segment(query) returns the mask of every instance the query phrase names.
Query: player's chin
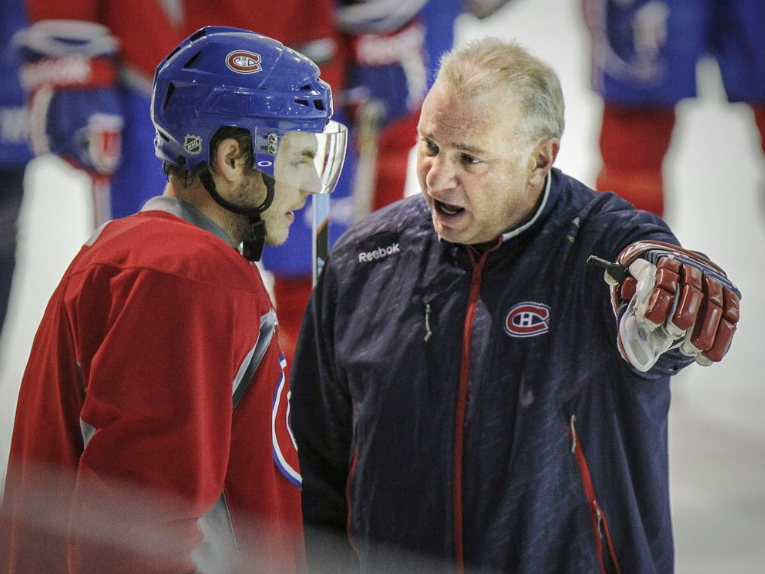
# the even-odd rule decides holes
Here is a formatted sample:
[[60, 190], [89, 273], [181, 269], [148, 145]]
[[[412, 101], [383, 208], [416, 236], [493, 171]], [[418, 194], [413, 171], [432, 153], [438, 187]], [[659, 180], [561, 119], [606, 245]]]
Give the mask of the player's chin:
[[275, 246], [282, 245], [288, 239], [290, 228], [295, 219], [295, 216], [293, 212], [286, 212], [283, 217], [272, 217], [266, 218], [266, 239], [265, 241], [267, 245]]
[[290, 227], [286, 226], [282, 228], [274, 231], [268, 230], [266, 235], [266, 239], [265, 244], [272, 246], [278, 246], [284, 244], [288, 238], [289, 234], [289, 228]]

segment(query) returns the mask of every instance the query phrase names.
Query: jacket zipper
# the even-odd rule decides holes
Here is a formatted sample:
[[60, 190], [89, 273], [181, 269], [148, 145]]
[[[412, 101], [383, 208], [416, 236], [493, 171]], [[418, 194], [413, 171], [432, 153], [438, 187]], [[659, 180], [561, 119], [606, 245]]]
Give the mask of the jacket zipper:
[[496, 245], [482, 254], [478, 262], [469, 247], [468, 252], [473, 268], [463, 333], [463, 347], [456, 410], [454, 449], [453, 488], [454, 547], [456, 574], [464, 574], [463, 508], [462, 503], [462, 468], [464, 444], [464, 431], [471, 352], [471, 333], [476, 310], [483, 269], [489, 254], [502, 245], [504, 239], [500, 238]]
[[588, 505], [601, 574], [607, 574], [603, 544], [603, 538], [605, 537], [608, 552], [616, 573], [622, 574], [613, 542], [605, 515], [596, 499], [595, 493], [587, 463], [575, 427], [576, 416], [572, 414], [568, 430], [572, 443], [571, 451], [575, 456], [580, 475], [582, 480]]
[[350, 545], [354, 552], [358, 553], [353, 532], [353, 528], [352, 524], [353, 520], [352, 511], [352, 484], [355, 478], [356, 466], [358, 455], [358, 447], [355, 448], [351, 461], [348, 476], [346, 482], [345, 495], [347, 508], [346, 525], [346, 535]]

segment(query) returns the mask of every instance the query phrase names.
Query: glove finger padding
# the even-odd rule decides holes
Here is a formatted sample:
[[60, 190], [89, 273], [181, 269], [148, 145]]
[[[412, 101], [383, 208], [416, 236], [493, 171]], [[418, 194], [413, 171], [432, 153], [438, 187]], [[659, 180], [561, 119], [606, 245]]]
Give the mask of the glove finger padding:
[[612, 285], [612, 300], [619, 323], [618, 346], [623, 357], [639, 370], [644, 372], [650, 369], [664, 352], [679, 345], [679, 351], [705, 366], [721, 361], [729, 349], [738, 324], [740, 292], [719, 267], [701, 255], [672, 245], [659, 242], [640, 242], [627, 247], [617, 259], [617, 263], [629, 270], [629, 276], [620, 284]]
[[698, 363], [707, 365], [713, 362], [719, 362], [729, 350], [739, 319], [739, 307], [740, 295], [725, 287], [713, 280], [706, 278], [710, 285], [705, 288], [704, 299], [699, 315], [693, 329], [689, 329], [680, 350], [686, 355], [696, 357]]

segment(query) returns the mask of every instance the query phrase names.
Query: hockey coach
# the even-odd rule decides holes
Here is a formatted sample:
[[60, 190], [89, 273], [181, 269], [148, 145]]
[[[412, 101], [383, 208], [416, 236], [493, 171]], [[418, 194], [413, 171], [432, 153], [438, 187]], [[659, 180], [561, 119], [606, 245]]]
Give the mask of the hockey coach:
[[77, 254], [52, 297], [39, 327], [21, 385], [0, 522], [0, 572], [9, 574], [104, 573], [287, 573], [301, 571], [304, 560], [298, 460], [289, 425], [289, 387], [278, 342], [276, 315], [256, 264], [264, 245], [282, 244], [309, 193], [330, 193], [336, 182], [345, 154], [346, 128], [332, 120], [332, 93], [312, 61], [270, 38], [237, 28], [206, 27], [191, 35], [159, 64], [154, 79], [151, 113], [156, 130], [155, 149], [169, 179], [163, 195], [150, 199], [138, 214], [104, 224]]
[[482, 39], [448, 53], [420, 112], [417, 171], [422, 193], [377, 212], [347, 232], [332, 251], [305, 315], [292, 378], [292, 420], [302, 472], [304, 522], [312, 528], [307, 545], [312, 571], [359, 569], [363, 572], [486, 572], [564, 574], [672, 572], [674, 556], [668, 487], [667, 424], [671, 376], [693, 362], [707, 366], [725, 357], [738, 322], [740, 293], [721, 268], [700, 253], [682, 248], [663, 220], [609, 193], [597, 193], [553, 167], [564, 126], [564, 102], [555, 71], [520, 47], [494, 39]]

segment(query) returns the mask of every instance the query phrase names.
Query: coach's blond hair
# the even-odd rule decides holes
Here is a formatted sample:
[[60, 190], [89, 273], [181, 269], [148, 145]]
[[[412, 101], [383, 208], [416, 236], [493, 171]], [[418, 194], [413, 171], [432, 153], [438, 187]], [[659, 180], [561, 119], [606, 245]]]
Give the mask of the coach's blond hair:
[[515, 43], [493, 38], [483, 38], [454, 49], [442, 57], [437, 79], [447, 81], [455, 92], [466, 98], [477, 98], [486, 95], [498, 95], [496, 106], [502, 106], [513, 100], [518, 102], [524, 115], [525, 135], [532, 144], [547, 138], [561, 138], [564, 128], [564, 101], [559, 79], [552, 68]]

